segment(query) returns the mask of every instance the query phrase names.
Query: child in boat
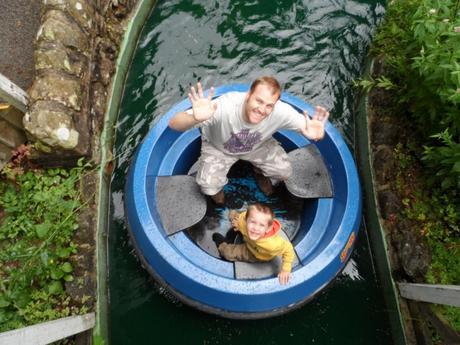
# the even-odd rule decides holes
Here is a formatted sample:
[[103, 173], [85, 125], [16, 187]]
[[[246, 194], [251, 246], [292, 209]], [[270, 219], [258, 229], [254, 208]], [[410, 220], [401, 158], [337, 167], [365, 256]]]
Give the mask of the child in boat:
[[[271, 208], [265, 205], [258, 203], [248, 206], [247, 211], [239, 213], [233, 210], [230, 213], [229, 217], [234, 230], [230, 230], [225, 237], [218, 233], [214, 233], [212, 238], [218, 248], [220, 255], [224, 258], [230, 261], [258, 262], [263, 261], [269, 261], [277, 256], [281, 256], [282, 260], [281, 270], [278, 275], [279, 281], [282, 285], [287, 284], [290, 279], [293, 259], [295, 254], [291, 243], [280, 235], [281, 227], [279, 221], [274, 218], [274, 214]], [[244, 238], [244, 244], [233, 244], [231, 239], [234, 239], [238, 230]]]

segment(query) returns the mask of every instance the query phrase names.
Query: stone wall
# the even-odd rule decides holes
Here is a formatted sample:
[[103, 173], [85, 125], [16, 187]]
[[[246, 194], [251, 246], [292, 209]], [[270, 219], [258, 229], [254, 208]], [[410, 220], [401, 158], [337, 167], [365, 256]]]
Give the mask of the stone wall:
[[29, 140], [35, 144], [33, 159], [45, 165], [72, 165], [81, 156], [99, 162], [99, 142], [106, 106], [107, 91], [114, 73], [118, 47], [124, 32], [125, 23], [137, 0], [42, 0], [41, 13], [41, 24], [36, 37], [35, 48], [35, 60], [36, 76], [29, 91], [30, 99], [29, 108], [23, 119], [24, 126], [28, 134]]

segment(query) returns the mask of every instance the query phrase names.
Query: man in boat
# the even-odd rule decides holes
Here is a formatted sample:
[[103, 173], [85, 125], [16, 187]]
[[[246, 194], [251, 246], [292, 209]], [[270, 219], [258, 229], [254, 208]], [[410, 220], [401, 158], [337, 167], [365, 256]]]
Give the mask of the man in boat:
[[281, 129], [289, 129], [298, 131], [310, 140], [317, 141], [324, 137], [324, 128], [329, 116], [329, 112], [321, 106], [316, 107], [311, 119], [305, 110], [303, 115], [286, 103], [280, 101], [281, 89], [279, 82], [275, 78], [268, 76], [255, 79], [248, 92], [230, 92], [212, 100], [214, 93], [213, 87], [205, 98], [201, 85], [198, 81], [196, 88], [192, 86], [188, 96], [192, 104], [192, 109], [185, 112], [179, 112], [170, 120], [169, 125], [173, 130], [184, 131], [193, 128], [200, 128], [202, 135], [202, 144], [198, 170], [196, 180], [204, 195], [208, 195], [218, 204], [223, 204], [225, 200], [223, 188], [228, 181], [227, 174], [232, 165], [239, 159], [251, 162], [255, 168], [255, 178], [259, 187], [267, 196], [273, 192], [273, 184], [288, 179], [292, 172], [292, 167], [287, 154], [281, 146], [272, 136], [275, 132]]

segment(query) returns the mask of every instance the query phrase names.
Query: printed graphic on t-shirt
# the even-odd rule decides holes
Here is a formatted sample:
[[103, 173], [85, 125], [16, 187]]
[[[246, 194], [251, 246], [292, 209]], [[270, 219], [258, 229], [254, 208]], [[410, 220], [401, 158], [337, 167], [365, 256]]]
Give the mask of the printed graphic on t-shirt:
[[228, 141], [224, 143], [224, 147], [228, 152], [233, 153], [243, 153], [252, 151], [254, 146], [261, 142], [262, 133], [258, 132], [250, 132], [249, 129], [244, 129], [237, 133], [232, 133], [232, 134]]

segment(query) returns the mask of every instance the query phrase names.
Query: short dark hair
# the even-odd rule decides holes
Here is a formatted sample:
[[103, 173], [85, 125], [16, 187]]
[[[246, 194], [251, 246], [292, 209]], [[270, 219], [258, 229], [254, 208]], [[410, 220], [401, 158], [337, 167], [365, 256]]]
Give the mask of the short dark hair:
[[275, 217], [273, 210], [267, 205], [260, 203], [255, 203], [248, 206], [246, 215], [246, 219], [248, 218], [251, 212], [252, 211], [256, 210], [262, 213], [266, 214], [270, 216], [269, 225], [271, 225], [272, 224]]
[[273, 94], [278, 94], [278, 98], [280, 98], [281, 92], [281, 86], [279, 82], [274, 77], [270, 76], [263, 76], [258, 78], [253, 81], [250, 87], [249, 93], [252, 94], [257, 86], [262, 84], [267, 85], [272, 88], [273, 92]]

